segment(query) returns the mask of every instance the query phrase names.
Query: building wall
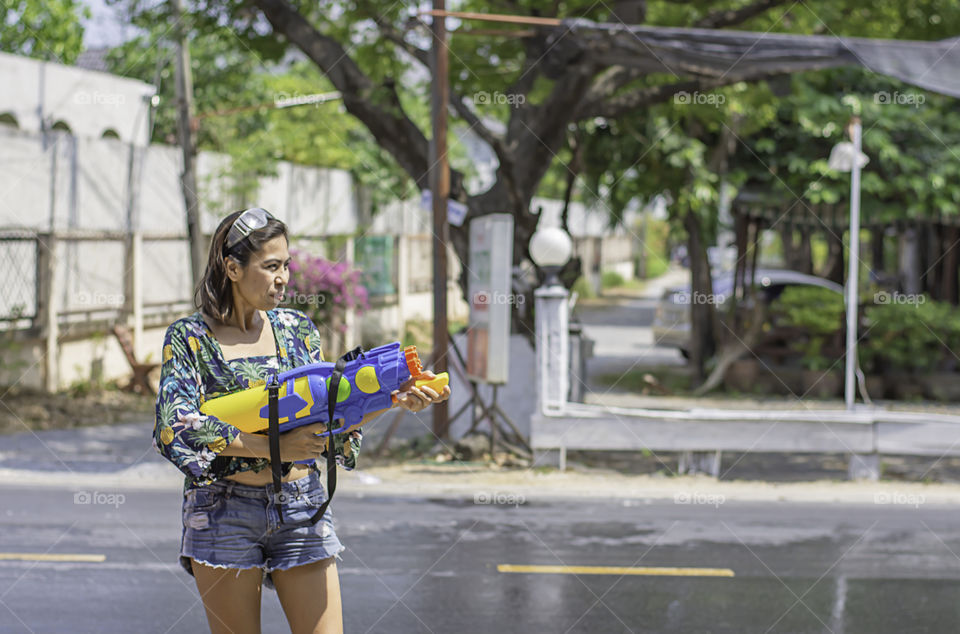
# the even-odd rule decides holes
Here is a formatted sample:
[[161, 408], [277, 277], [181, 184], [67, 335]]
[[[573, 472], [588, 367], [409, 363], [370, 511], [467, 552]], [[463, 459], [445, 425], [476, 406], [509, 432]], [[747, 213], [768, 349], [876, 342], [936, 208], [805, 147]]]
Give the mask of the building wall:
[[49, 130], [58, 122], [64, 122], [77, 137], [101, 138], [105, 132], [112, 131], [124, 142], [146, 147], [149, 142], [149, 117], [150, 99], [157, 92], [153, 86], [139, 81], [109, 74], [0, 52], [0, 84], [4, 87], [0, 94], [0, 114], [10, 114], [15, 118], [21, 130], [36, 134]]

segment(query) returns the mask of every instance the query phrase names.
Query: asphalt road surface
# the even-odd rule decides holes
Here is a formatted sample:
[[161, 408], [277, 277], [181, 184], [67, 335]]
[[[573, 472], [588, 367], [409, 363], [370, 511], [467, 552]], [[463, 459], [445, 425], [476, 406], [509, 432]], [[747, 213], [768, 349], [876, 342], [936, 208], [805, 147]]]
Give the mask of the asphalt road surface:
[[[334, 503], [337, 531], [347, 547], [340, 565], [346, 631], [391, 633], [530, 632], [864, 632], [956, 632], [960, 627], [960, 508], [925, 505], [922, 499], [890, 499], [888, 504], [731, 503], [706, 495], [666, 501], [525, 502], [491, 490], [474, 499], [433, 499], [339, 496]], [[179, 491], [88, 491], [2, 486], [0, 496], [0, 632], [141, 633], [192, 633], [208, 631], [194, 582], [176, 563], [180, 531]], [[274, 591], [263, 589], [263, 632], [289, 632]]]

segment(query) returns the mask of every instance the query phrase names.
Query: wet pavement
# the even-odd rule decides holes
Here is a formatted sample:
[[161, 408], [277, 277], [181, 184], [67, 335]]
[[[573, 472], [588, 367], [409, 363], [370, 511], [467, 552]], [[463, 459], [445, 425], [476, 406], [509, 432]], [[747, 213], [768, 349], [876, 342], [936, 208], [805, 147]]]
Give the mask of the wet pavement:
[[[334, 504], [336, 528], [347, 549], [340, 564], [346, 632], [867, 632], [953, 632], [960, 628], [960, 508], [931, 506], [918, 498], [885, 505], [863, 504], [736, 503], [694, 492], [686, 499], [528, 502], [492, 491], [478, 491], [473, 498], [430, 498], [338, 496]], [[40, 489], [0, 486], [0, 553], [100, 554], [101, 562], [0, 560], [0, 632], [206, 632], [205, 616], [192, 580], [176, 563], [180, 529], [179, 491]], [[660, 576], [499, 572], [500, 564], [614, 567], [673, 567], [729, 569], [732, 577]], [[288, 632], [275, 592], [263, 590], [263, 632]]]

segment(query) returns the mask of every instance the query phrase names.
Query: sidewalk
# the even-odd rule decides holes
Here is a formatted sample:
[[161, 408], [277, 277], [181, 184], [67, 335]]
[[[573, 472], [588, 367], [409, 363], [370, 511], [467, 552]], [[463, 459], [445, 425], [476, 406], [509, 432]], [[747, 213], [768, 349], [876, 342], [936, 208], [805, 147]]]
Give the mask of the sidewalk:
[[[960, 504], [960, 483], [931, 484], [898, 481], [856, 482], [827, 480], [775, 483], [753, 480], [717, 480], [700, 476], [668, 476], [661, 473], [634, 475], [577, 465], [563, 473], [554, 470], [501, 468], [483, 463], [418, 461], [397, 464], [365, 460], [361, 454], [361, 467], [353, 471], [339, 471], [338, 495], [454, 499], [483, 504], [506, 499], [525, 502], [591, 498], [623, 501], [626, 506], [653, 500], [672, 500], [681, 504], [705, 498], [715, 501], [796, 502], [830, 502], [860, 504]], [[150, 447], [151, 423], [141, 423], [26, 433], [4, 436], [0, 461], [0, 486], [30, 486], [102, 491], [120, 490], [181, 490], [184, 476]], [[664, 471], [675, 469], [670, 458], [665, 456]]]

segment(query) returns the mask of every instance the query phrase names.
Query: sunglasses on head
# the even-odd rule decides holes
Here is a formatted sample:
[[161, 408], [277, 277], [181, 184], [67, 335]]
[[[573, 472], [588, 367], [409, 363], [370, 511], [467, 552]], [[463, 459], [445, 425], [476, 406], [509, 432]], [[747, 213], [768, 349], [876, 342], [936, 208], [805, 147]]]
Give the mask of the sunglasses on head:
[[265, 227], [270, 219], [274, 217], [271, 214], [262, 208], [257, 207], [244, 210], [235, 220], [228, 232], [225, 244], [225, 249], [231, 249], [255, 230]]

